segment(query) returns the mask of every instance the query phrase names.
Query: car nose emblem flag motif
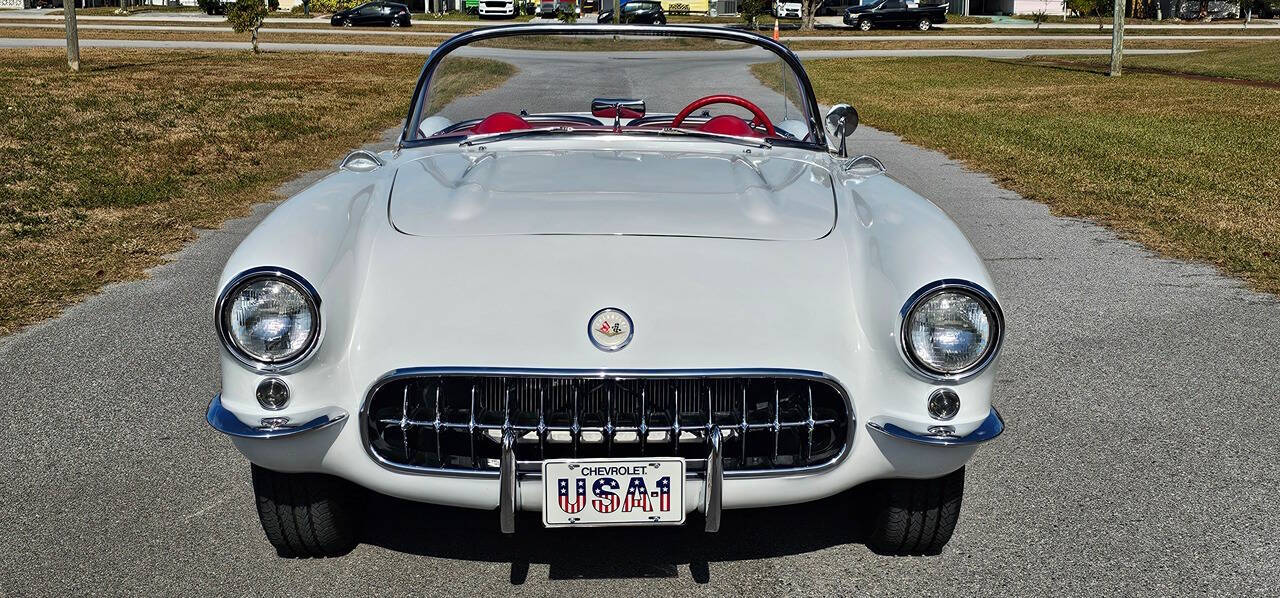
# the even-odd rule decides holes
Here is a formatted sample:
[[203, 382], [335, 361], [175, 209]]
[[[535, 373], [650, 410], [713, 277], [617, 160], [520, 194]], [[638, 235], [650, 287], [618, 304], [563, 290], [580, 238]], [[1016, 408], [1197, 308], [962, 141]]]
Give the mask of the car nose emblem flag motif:
[[599, 349], [610, 352], [617, 351], [625, 347], [630, 341], [633, 335], [632, 319], [624, 312], [616, 308], [605, 308], [596, 312], [589, 321], [588, 330], [589, 339]]

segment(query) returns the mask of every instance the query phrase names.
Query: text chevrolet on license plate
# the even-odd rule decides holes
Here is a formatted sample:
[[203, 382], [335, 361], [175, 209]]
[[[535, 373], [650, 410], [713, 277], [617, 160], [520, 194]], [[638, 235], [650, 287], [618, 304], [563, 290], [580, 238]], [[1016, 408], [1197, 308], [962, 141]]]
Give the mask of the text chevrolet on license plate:
[[685, 461], [678, 458], [639, 458], [641, 459], [548, 460], [543, 463], [544, 498], [543, 520], [546, 527], [656, 524], [682, 524], [685, 519], [684, 497]]

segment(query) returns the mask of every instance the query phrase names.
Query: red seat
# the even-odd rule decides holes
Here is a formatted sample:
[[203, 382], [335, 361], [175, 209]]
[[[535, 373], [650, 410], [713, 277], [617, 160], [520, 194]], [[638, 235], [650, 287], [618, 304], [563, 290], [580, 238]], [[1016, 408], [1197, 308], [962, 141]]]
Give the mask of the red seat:
[[753, 130], [748, 122], [739, 117], [731, 115], [719, 115], [710, 119], [699, 128], [700, 131], [717, 134], [740, 136], [760, 136]]
[[517, 130], [528, 129], [532, 128], [530, 124], [517, 114], [506, 112], [498, 112], [488, 116], [473, 127], [472, 132], [476, 134], [502, 133]]

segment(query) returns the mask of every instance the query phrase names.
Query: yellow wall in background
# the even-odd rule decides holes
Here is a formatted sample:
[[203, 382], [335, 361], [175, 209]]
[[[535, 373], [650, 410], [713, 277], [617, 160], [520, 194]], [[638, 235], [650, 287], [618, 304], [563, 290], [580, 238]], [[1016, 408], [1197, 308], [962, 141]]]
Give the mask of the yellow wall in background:
[[[674, 0], [674, 3], [688, 5], [690, 11], [696, 13], [706, 13], [709, 9], [709, 0]], [[661, 0], [661, 4], [664, 10], [669, 10], [673, 0]]]

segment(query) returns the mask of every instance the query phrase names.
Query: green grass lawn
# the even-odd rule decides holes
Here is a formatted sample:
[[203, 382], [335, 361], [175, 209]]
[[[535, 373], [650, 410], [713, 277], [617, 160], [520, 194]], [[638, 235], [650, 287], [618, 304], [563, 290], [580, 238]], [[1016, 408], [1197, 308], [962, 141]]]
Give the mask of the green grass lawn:
[[[1280, 43], [1257, 43], [1247, 47], [1204, 51], [1188, 55], [1151, 55], [1126, 57], [1124, 66], [1163, 72], [1187, 74], [1276, 83], [1280, 83]], [[1105, 57], [1071, 58], [1070, 62], [1102, 68], [1109, 63], [1109, 58]]]
[[[1130, 73], [1116, 80], [1088, 70], [1028, 62], [959, 58], [905, 58], [805, 61], [821, 103], [850, 102], [858, 108], [864, 123], [901, 135], [906, 141], [944, 152], [992, 175], [1001, 185], [1049, 205], [1058, 214], [1092, 219], [1107, 225], [1165, 255], [1206, 261], [1267, 291], [1280, 294], [1280, 127], [1276, 126], [1280, 89], [1198, 80], [1152, 73]], [[1263, 65], [1275, 59], [1276, 43], [1235, 49], [1230, 62]], [[1176, 70], [1206, 69], [1203, 57], [1161, 57], [1160, 66]], [[1267, 78], [1275, 74], [1260, 68], [1233, 72]]]
[[[195, 228], [216, 228], [228, 218], [244, 215], [251, 204], [274, 200], [273, 189], [300, 173], [327, 166], [351, 148], [372, 140], [403, 119], [406, 103], [422, 65], [422, 57], [385, 55], [167, 51], [85, 48], [82, 73], [68, 73], [63, 51], [8, 49], [0, 57], [0, 160], [6, 167], [0, 170], [0, 335], [57, 313], [65, 306], [111, 282], [138, 278], [193, 237]], [[515, 71], [507, 63], [471, 58], [453, 58], [446, 78], [467, 81], [467, 85], [440, 84], [447, 95], [478, 91], [499, 84]]]

